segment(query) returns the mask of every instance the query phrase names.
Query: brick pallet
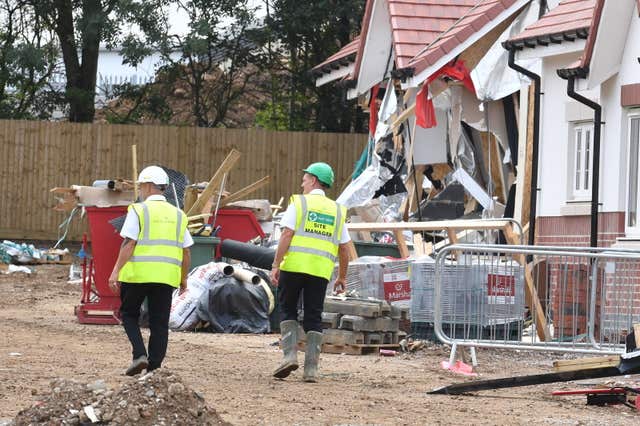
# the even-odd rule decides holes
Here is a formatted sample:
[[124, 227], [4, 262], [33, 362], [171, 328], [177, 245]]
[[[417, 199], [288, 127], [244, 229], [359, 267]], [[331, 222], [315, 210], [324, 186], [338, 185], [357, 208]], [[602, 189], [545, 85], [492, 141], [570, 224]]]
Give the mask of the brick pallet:
[[[323, 353], [341, 353], [357, 355], [376, 353], [381, 349], [397, 349], [399, 341], [407, 335], [399, 329], [400, 320], [408, 319], [408, 308], [401, 308], [391, 305], [386, 301], [374, 299], [339, 298], [327, 297], [325, 301], [322, 317], [323, 331]], [[304, 348], [304, 339], [300, 349]], [[304, 337], [304, 332], [299, 334]]]

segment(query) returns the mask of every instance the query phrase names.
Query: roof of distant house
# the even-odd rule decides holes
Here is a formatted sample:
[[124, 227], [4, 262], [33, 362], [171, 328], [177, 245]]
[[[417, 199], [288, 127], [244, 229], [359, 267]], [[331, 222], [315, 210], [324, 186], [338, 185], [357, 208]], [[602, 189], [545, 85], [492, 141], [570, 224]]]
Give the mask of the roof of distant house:
[[328, 58], [322, 63], [317, 65], [312, 69], [312, 73], [317, 76], [328, 73], [343, 66], [346, 66], [355, 62], [356, 56], [360, 43], [360, 37], [358, 37], [344, 46], [339, 51]]
[[592, 23], [597, 0], [562, 0], [556, 8], [543, 16], [540, 20], [529, 26], [521, 33], [502, 44], [508, 49], [517, 48], [532, 48], [538, 46], [546, 46], [550, 44], [559, 44], [565, 41], [573, 41], [577, 39], [586, 39], [589, 33], [589, 29]]
[[445, 55], [449, 53], [457, 47], [468, 41], [472, 36], [480, 31], [488, 24], [495, 20], [499, 15], [518, 3], [518, 0], [479, 0], [475, 6], [471, 9], [448, 29], [437, 36], [437, 38], [419, 52], [409, 63], [409, 65], [416, 68], [416, 72], [419, 72], [434, 64]]

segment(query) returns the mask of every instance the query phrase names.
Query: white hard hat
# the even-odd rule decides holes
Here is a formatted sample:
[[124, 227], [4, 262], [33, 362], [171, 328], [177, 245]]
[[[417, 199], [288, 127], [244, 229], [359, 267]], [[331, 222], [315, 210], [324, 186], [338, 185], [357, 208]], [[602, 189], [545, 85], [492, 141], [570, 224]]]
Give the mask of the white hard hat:
[[153, 183], [157, 185], [169, 185], [169, 178], [167, 174], [161, 167], [157, 166], [148, 166], [141, 171], [138, 178], [137, 183]]

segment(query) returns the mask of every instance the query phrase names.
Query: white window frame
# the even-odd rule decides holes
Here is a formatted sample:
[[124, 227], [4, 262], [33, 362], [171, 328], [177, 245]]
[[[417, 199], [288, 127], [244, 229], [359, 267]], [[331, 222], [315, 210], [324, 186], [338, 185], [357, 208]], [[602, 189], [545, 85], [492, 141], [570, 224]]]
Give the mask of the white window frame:
[[592, 121], [587, 122], [573, 122], [571, 128], [571, 149], [570, 151], [571, 155], [569, 171], [569, 192], [571, 201], [587, 201], [591, 199], [591, 192], [593, 176], [593, 140], [594, 126]]
[[[627, 162], [626, 166], [627, 170], [626, 179], [627, 186], [625, 194], [625, 232], [628, 237], [640, 237], [640, 171], [637, 169], [640, 164], [640, 110], [631, 110], [627, 116], [627, 134], [626, 138], [627, 146]], [[634, 135], [632, 130], [635, 125], [639, 126], [636, 138], [635, 145], [632, 140]], [[631, 208], [634, 208], [634, 213], [631, 212]], [[634, 147], [636, 152], [634, 153]]]

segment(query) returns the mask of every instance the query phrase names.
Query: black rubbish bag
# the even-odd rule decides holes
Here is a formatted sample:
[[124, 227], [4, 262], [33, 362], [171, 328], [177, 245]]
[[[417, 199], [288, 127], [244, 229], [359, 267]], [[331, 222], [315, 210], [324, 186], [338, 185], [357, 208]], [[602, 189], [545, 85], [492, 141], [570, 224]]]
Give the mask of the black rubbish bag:
[[208, 291], [204, 292], [198, 303], [198, 315], [201, 320], [210, 323], [210, 331], [221, 333], [266, 333], [270, 331], [268, 310], [269, 306], [269, 299], [262, 286], [240, 281], [230, 276], [221, 278], [212, 284]]

